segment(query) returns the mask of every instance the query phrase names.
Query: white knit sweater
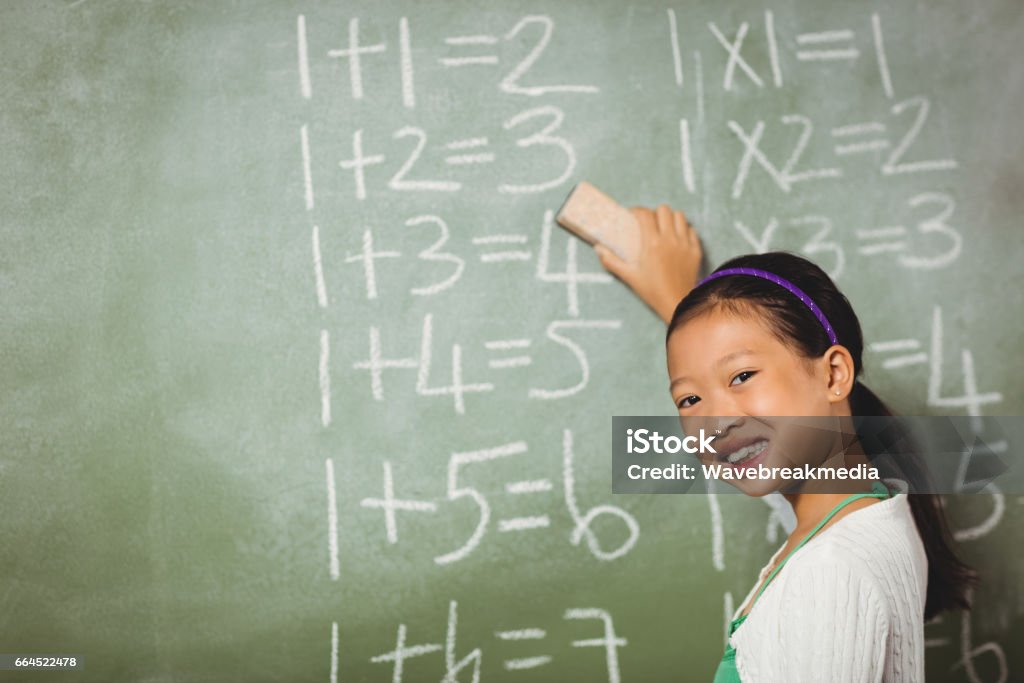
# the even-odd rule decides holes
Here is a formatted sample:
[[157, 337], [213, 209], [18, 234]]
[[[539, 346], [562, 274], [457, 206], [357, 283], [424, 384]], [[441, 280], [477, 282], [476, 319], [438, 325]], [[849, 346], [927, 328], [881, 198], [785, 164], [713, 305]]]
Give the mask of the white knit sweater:
[[[743, 683], [863, 682], [915, 682], [924, 680], [924, 644], [923, 621], [927, 583], [927, 559], [906, 495], [898, 495], [847, 514], [818, 532], [788, 560], [756, 602], [750, 613], [729, 640], [736, 649], [736, 667]], [[768, 568], [782, 553], [781, 547], [761, 572], [759, 578], [733, 617], [738, 617], [769, 572]]]

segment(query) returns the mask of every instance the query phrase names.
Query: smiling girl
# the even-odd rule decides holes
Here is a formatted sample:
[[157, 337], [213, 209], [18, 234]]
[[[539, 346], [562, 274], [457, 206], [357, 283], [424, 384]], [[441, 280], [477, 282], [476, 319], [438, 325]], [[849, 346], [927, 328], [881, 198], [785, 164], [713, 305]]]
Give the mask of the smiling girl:
[[[655, 210], [633, 208], [641, 231], [640, 256], [629, 264], [601, 245], [595, 247], [604, 267], [624, 282], [667, 323], [666, 346], [670, 391], [682, 421], [715, 420], [720, 448], [740, 468], [796, 459], [818, 465], [830, 463], [838, 451], [847, 463], [869, 461], [858, 444], [804, 439], [779, 415], [848, 422], [851, 417], [893, 415], [877, 396], [860, 381], [864, 343], [859, 322], [848, 300], [820, 267], [795, 254], [776, 252], [743, 256], [729, 260], [703, 280], [696, 281], [702, 255], [698, 237], [682, 213], [662, 204]], [[759, 497], [779, 490], [794, 509], [796, 527], [764, 568], [731, 620], [727, 645], [716, 672], [714, 683], [767, 683], [809, 681], [924, 681], [924, 622], [948, 609], [969, 609], [968, 590], [978, 577], [955, 553], [938, 496], [894, 492], [882, 481], [849, 480], [845, 489], [815, 487], [813, 482], [795, 485], [750, 477], [730, 482], [749, 495]]]

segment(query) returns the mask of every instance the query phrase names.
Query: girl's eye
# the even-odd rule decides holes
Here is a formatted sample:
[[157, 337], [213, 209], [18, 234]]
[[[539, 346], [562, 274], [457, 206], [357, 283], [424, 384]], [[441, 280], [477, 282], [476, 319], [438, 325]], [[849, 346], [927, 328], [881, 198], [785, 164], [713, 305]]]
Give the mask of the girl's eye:
[[[690, 407], [694, 404], [687, 402], [691, 399], [700, 400], [699, 397], [693, 396], [692, 395], [682, 398], [677, 404], [677, 408], [681, 409], [686, 407]], [[737, 379], [746, 376], [743, 381], [744, 383], [748, 377], [756, 374], [756, 371], [745, 371], [738, 373], [733, 379], [733, 383]]]
[[694, 404], [686, 402], [690, 399], [697, 399], [699, 402], [699, 398], [694, 396], [685, 397], [677, 403], [677, 407], [680, 408], [689, 407]]
[[[736, 376], [733, 381], [735, 382], [735, 380], [745, 375], [749, 375], [751, 376], [755, 374], [757, 374], [753, 371], [743, 371]], [[745, 381], [747, 380], [742, 380]]]

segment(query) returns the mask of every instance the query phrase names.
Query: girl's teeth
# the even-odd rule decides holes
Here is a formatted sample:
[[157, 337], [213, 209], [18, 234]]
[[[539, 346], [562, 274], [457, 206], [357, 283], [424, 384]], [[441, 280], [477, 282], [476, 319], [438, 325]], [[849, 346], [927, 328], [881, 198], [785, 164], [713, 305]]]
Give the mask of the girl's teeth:
[[728, 461], [734, 464], [738, 462], [760, 454], [767, 446], [768, 442], [766, 440], [762, 440], [736, 451], [728, 456]]

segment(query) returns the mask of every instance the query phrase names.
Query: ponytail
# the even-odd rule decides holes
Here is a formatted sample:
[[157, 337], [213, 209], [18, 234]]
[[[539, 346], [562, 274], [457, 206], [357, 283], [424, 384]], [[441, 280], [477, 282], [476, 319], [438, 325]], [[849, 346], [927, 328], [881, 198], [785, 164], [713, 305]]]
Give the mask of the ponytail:
[[878, 396], [861, 382], [856, 380], [850, 395], [851, 414], [858, 416], [893, 416], [893, 412], [884, 404]]
[[[917, 529], [924, 546], [928, 562], [928, 577], [926, 603], [924, 617], [927, 622], [942, 612], [955, 609], [971, 609], [970, 591], [979, 581], [978, 573], [958, 557], [953, 549], [953, 538], [946, 522], [942, 500], [937, 494], [911, 493], [908, 498]], [[858, 380], [854, 384], [850, 397], [851, 413], [856, 416], [893, 416], [892, 412], [876, 394]], [[927, 473], [921, 454], [915, 449], [911, 449], [906, 462], [899, 463], [910, 481], [926, 481]]]

